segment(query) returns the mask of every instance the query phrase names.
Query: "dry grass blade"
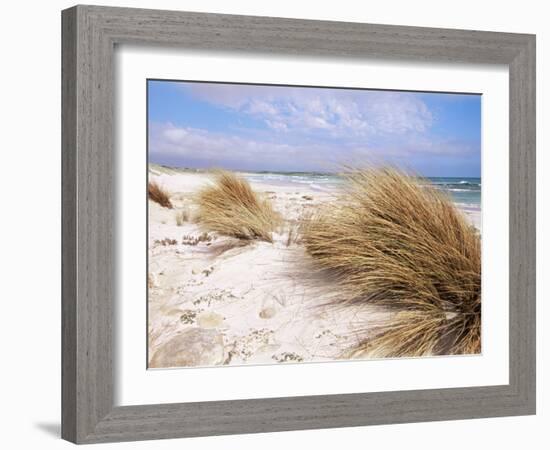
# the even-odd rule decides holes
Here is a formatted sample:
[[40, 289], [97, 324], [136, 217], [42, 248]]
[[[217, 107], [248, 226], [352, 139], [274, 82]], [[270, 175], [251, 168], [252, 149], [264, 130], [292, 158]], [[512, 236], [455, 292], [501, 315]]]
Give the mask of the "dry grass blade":
[[287, 222], [286, 231], [287, 231], [286, 246], [289, 247], [294, 244], [301, 244], [301, 225], [305, 219], [301, 218], [297, 220], [291, 220]]
[[360, 340], [359, 344], [350, 354], [354, 357], [362, 357], [366, 356], [379, 358], [392, 357], [416, 357], [436, 355], [463, 354], [475, 354], [480, 352], [480, 316], [475, 314], [464, 316], [457, 314], [453, 316], [431, 312], [410, 310], [397, 313], [393, 317], [373, 328], [365, 331], [366, 337]]
[[304, 226], [302, 238], [308, 252], [321, 269], [330, 271], [340, 283], [343, 292], [336, 303], [348, 305], [377, 304], [401, 312], [360, 345], [359, 352], [392, 354], [398, 356], [433, 354], [475, 353], [480, 351], [481, 277], [481, 250], [480, 237], [446, 195], [429, 185], [428, 181], [416, 178], [394, 169], [351, 170], [347, 175], [349, 187], [339, 204], [321, 212]]
[[203, 189], [198, 193], [196, 200], [198, 207], [197, 221], [201, 223], [205, 229], [224, 235], [246, 240], [257, 239], [272, 242], [272, 232], [281, 224], [281, 218], [274, 210], [269, 200], [260, 198], [252, 189], [247, 181], [230, 172], [220, 170], [215, 173], [214, 184]]
[[161, 188], [158, 183], [154, 181], [150, 181], [148, 184], [148, 197], [153, 201], [166, 208], [172, 209], [173, 207], [168, 192]]

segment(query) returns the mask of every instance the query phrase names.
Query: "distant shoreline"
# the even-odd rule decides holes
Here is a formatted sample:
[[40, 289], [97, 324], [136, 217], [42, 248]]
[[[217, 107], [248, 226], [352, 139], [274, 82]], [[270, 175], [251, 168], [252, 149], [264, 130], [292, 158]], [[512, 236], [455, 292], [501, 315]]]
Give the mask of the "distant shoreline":
[[[299, 188], [307, 184], [313, 191], [322, 192], [334, 191], [342, 185], [344, 179], [339, 173], [321, 172], [316, 171], [310, 172], [299, 172], [234, 170], [232, 171], [238, 173], [252, 183], [276, 186], [293, 186]], [[430, 182], [433, 186], [446, 192], [452, 197], [454, 202], [463, 210], [481, 212], [481, 178], [477, 177], [422, 177]], [[201, 174], [209, 175], [217, 169], [199, 169], [184, 167], [175, 167], [153, 163], [149, 163], [148, 168], [149, 172], [154, 175]]]
[[[297, 171], [261, 170], [239, 169], [227, 169], [220, 167], [213, 166], [209, 168], [196, 168], [184, 166], [174, 166], [163, 164], [148, 162], [148, 168], [156, 168], [186, 173], [186, 172], [195, 173], [210, 173], [218, 169], [228, 170], [232, 172], [244, 174], [248, 173], [253, 174], [270, 174], [293, 175], [302, 175], [309, 174], [323, 176], [337, 176], [342, 172], [334, 171], [336, 172], [312, 171]], [[480, 179], [480, 177], [466, 176], [468, 175], [460, 176], [442, 176], [422, 175], [421, 178], [432, 179], [442, 178], [461, 179]]]

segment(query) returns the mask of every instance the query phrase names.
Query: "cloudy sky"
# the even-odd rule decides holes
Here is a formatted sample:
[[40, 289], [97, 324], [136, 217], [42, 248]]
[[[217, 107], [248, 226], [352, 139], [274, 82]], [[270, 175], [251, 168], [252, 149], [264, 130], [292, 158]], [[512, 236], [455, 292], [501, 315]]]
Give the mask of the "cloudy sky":
[[448, 94], [252, 85], [200, 83], [148, 80], [149, 162], [184, 167], [202, 168], [219, 167], [231, 169], [265, 171], [336, 171], [344, 165], [372, 161], [387, 162], [412, 169], [424, 176], [480, 176], [481, 97], [477, 95]]

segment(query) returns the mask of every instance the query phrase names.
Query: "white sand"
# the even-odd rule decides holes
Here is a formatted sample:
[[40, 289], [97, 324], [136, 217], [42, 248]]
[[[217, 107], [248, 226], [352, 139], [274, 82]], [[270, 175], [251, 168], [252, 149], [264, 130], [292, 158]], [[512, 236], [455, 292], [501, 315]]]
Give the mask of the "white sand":
[[[175, 209], [169, 210], [149, 201], [149, 361], [150, 367], [165, 367], [228, 364], [261, 364], [278, 362], [321, 361], [341, 358], [357, 341], [357, 333], [380, 314], [373, 310], [338, 310], [324, 306], [335, 289], [328, 280], [312, 279], [311, 270], [304, 266], [303, 247], [293, 243], [287, 246], [287, 230], [274, 236], [274, 243], [254, 242], [244, 246], [237, 240], [208, 233], [206, 241], [194, 242], [204, 231], [190, 219], [178, 226], [175, 216], [183, 211], [192, 219], [194, 211], [192, 195], [211, 178], [206, 174], [183, 172], [164, 173], [151, 171], [149, 176], [170, 192]], [[296, 219], [309, 208], [334, 199], [334, 194], [314, 191], [305, 184], [298, 191], [295, 186], [268, 185], [263, 183], [251, 183], [254, 189], [271, 199], [275, 208], [288, 220]], [[465, 211], [474, 224], [479, 227], [480, 212]]]

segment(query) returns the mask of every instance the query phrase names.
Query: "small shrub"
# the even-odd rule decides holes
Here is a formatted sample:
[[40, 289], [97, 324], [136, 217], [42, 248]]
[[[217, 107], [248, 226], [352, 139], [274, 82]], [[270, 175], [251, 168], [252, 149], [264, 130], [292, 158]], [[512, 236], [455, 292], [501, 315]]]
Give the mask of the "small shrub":
[[208, 233], [204, 232], [201, 235], [197, 236], [188, 235], [184, 235], [182, 239], [182, 244], [186, 245], [195, 246], [201, 242], [211, 243], [212, 239], [212, 238]]
[[166, 246], [177, 245], [178, 243], [176, 239], [165, 238], [161, 240], [155, 240], [154, 243], [158, 245]]

